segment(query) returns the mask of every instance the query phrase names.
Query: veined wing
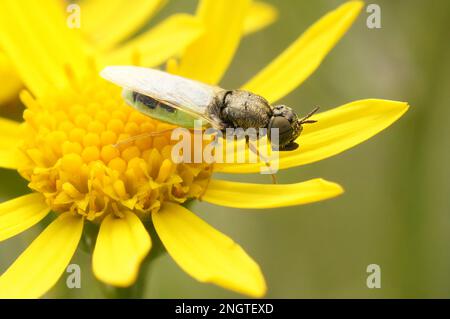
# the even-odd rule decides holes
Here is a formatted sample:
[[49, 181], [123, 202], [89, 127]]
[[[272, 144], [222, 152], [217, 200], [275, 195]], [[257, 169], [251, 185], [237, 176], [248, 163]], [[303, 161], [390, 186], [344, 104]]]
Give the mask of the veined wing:
[[108, 66], [101, 71], [100, 75], [105, 79], [124, 88], [150, 97], [156, 100], [199, 118], [203, 119], [210, 123], [213, 127], [219, 127], [218, 123], [208, 117], [206, 113], [208, 107], [214, 100], [216, 94], [223, 89], [199, 82], [154, 69], [132, 66]]

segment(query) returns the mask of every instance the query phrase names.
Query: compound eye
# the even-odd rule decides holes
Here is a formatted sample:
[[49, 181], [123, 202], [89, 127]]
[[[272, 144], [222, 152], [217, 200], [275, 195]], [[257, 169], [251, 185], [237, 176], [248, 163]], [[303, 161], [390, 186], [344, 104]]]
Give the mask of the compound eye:
[[279, 116], [277, 116], [272, 119], [270, 129], [278, 129], [279, 139], [278, 144], [277, 141], [273, 141], [271, 132], [269, 132], [269, 137], [270, 137], [273, 144], [282, 147], [287, 144], [291, 142], [292, 134], [292, 127], [290, 122], [285, 117]]
[[272, 122], [272, 128], [278, 128], [280, 137], [283, 135], [288, 134], [292, 131], [291, 123], [284, 117], [278, 116], [274, 118]]

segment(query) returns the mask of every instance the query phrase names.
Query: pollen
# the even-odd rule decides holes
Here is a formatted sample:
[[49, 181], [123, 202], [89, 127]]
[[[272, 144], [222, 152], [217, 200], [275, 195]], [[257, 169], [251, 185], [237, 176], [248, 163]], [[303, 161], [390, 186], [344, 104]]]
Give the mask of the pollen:
[[[100, 221], [108, 214], [120, 214], [121, 209], [134, 211], [140, 218], [147, 218], [159, 209], [164, 201], [175, 201], [181, 203], [191, 198], [198, 198], [207, 186], [211, 173], [211, 167], [206, 164], [175, 164], [171, 159], [171, 150], [175, 142], [171, 141], [168, 126], [140, 113], [124, 103], [121, 97], [120, 89], [93, 75], [82, 89], [69, 88], [55, 91], [50, 95], [36, 99], [24, 90], [21, 96], [27, 108], [24, 113], [24, 123], [25, 138], [19, 148], [23, 156], [19, 169], [20, 174], [29, 181], [30, 188], [43, 194], [53, 211], [62, 213], [68, 211], [79, 214], [92, 221]], [[144, 136], [147, 132], [164, 131], [158, 136]]]

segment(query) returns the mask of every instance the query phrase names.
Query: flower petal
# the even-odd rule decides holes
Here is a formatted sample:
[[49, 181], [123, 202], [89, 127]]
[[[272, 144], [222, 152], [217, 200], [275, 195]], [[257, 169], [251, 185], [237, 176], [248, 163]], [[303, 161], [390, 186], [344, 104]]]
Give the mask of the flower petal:
[[138, 52], [139, 55], [139, 64], [150, 67], [159, 65], [164, 62], [169, 58], [182, 52], [191, 42], [199, 37], [203, 32], [203, 27], [198, 19], [186, 14], [178, 14], [170, 17], [157, 26], [128, 42], [121, 47], [107, 55], [104, 62], [105, 65], [112, 64], [122, 64], [126, 61], [134, 62], [132, 60]]
[[161, 240], [168, 252], [179, 266], [190, 275], [201, 282], [211, 282], [228, 289], [255, 297], [262, 297], [266, 291], [266, 285], [259, 267], [246, 253], [243, 249], [228, 237], [213, 228], [187, 209], [174, 203], [165, 202], [163, 208], [157, 213], [152, 214], [154, 226]]
[[11, 60], [15, 68], [27, 87], [31, 89], [35, 95], [39, 95], [46, 91], [50, 86], [63, 87], [69, 83], [65, 71], [69, 66], [75, 76], [84, 73], [86, 64], [82, 50], [82, 45], [75, 29], [70, 29], [66, 23], [62, 2], [47, 0], [38, 1], [28, 0], [21, 1], [9, 0], [0, 1], [0, 40], [2, 48]]
[[186, 77], [191, 78], [211, 84], [215, 84], [219, 82], [228, 67], [239, 44], [243, 29], [244, 21], [250, 6], [250, 0], [233, 1], [225, 0], [201, 0], [198, 10], [197, 15], [204, 24], [206, 32], [197, 40], [191, 44], [183, 55], [179, 67], [178, 74]]
[[139, 218], [132, 212], [126, 211], [123, 218], [118, 218], [111, 214], [104, 219], [101, 224], [93, 255], [93, 270], [96, 277], [100, 280], [111, 285], [125, 287], [129, 286], [135, 282], [139, 271], [139, 266], [150, 250], [151, 246], [151, 240], [149, 235]]
[[16, 260], [0, 278], [0, 298], [36, 298], [40, 297], [56, 284], [56, 283], [65, 270], [71, 259], [77, 247], [82, 234], [83, 224], [83, 219], [70, 213], [65, 213], [61, 215], [46, 228]]
[[340, 195], [344, 191], [340, 185], [321, 179], [315, 179], [304, 182], [292, 184], [264, 184], [242, 183], [213, 179], [209, 184], [206, 193], [202, 196], [202, 200], [218, 205], [229, 207], [251, 209], [258, 209], [282, 207], [298, 205], [310, 203], [327, 199]]
[[3, 53], [5, 52], [0, 51], [0, 83], [2, 83], [2, 87], [0, 91], [0, 105], [4, 104], [18, 96], [19, 89], [21, 88], [22, 84], [11, 62], [8, 57]]
[[16, 156], [17, 146], [20, 141], [22, 137], [20, 123], [10, 120], [4, 118], [0, 118], [0, 167], [4, 168], [13, 169], [17, 168], [17, 158]]
[[275, 22], [278, 16], [278, 10], [273, 6], [263, 2], [255, 1], [251, 5], [248, 13], [244, 21], [244, 25], [243, 30], [244, 34], [246, 35], [257, 32], [263, 29], [274, 22]]
[[10, 147], [8, 148], [17, 147], [18, 142], [22, 139], [20, 123], [15, 121], [3, 118], [0, 117], [0, 148]]
[[80, 3], [82, 17], [81, 24], [82, 30], [86, 36], [94, 46], [103, 50], [109, 49], [132, 35], [147, 23], [165, 4], [168, 0], [135, 0], [131, 1], [117, 0], [85, 0]]
[[[322, 160], [340, 153], [372, 137], [389, 126], [402, 116], [407, 110], [409, 106], [406, 102], [372, 99], [356, 101], [322, 113], [314, 115], [313, 119], [319, 122], [304, 126], [303, 132], [296, 142], [301, 146], [293, 151], [279, 152], [279, 167], [283, 169], [302, 165]], [[233, 173], [250, 173], [259, 172], [261, 164], [215, 164], [215, 171]]]
[[347, 31], [357, 17], [363, 5], [362, 1], [350, 1], [340, 6], [340, 7], [326, 15], [313, 25], [302, 35], [287, 49], [272, 62], [247, 83], [242, 87], [245, 89], [265, 97], [268, 101], [272, 103], [280, 99], [293, 90], [315, 71], [327, 54]]
[[1, 149], [0, 147], [0, 167], [7, 169], [17, 169], [17, 162], [16, 151], [11, 149]]
[[34, 225], [44, 218], [49, 213], [50, 209], [46, 203], [44, 197], [38, 193], [32, 193], [4, 202], [0, 204], [0, 241], [10, 238], [26, 230]]

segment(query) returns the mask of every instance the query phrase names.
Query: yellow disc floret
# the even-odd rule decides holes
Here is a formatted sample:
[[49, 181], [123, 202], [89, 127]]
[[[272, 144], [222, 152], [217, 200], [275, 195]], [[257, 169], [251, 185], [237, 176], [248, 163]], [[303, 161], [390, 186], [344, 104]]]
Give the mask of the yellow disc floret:
[[174, 143], [170, 141], [170, 132], [155, 136], [134, 137], [150, 132], [165, 131], [171, 126], [152, 119], [124, 104], [119, 89], [94, 76], [79, 89], [69, 88], [55, 92], [51, 95], [35, 99], [27, 92], [23, 92], [22, 99], [27, 107], [24, 113], [24, 140], [19, 147], [24, 157], [20, 164], [19, 171], [29, 182], [30, 188], [45, 195], [47, 202], [54, 211], [61, 212], [70, 211], [84, 216], [90, 220], [100, 220], [107, 214], [113, 213], [119, 215], [124, 210], [131, 210], [142, 218], [157, 210], [165, 200], [183, 203], [186, 199], [199, 197], [208, 183], [211, 173], [211, 167], [204, 164], [174, 164], [171, 159], [171, 150]]

